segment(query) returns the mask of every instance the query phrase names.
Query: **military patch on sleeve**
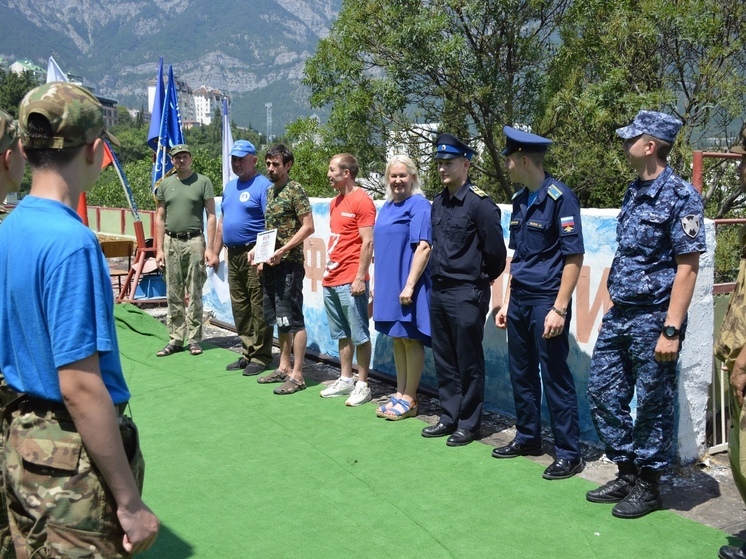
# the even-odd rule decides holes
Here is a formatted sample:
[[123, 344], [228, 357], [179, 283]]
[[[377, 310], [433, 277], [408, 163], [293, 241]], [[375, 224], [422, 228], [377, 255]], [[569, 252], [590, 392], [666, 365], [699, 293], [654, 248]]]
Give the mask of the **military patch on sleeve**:
[[568, 216], [564, 217], [561, 217], [561, 227], [564, 234], [569, 234], [575, 231], [575, 227], [574, 216]]
[[487, 194], [478, 187], [474, 185], [471, 185], [470, 188], [475, 194], [481, 198], [483, 198], [487, 197]]
[[681, 223], [684, 233], [691, 238], [695, 238], [699, 232], [701, 227], [699, 215], [691, 214], [681, 218]]
[[556, 201], [557, 200], [562, 196], [562, 192], [561, 191], [556, 185], [552, 184], [549, 188], [548, 190], [548, 194], [552, 199]]

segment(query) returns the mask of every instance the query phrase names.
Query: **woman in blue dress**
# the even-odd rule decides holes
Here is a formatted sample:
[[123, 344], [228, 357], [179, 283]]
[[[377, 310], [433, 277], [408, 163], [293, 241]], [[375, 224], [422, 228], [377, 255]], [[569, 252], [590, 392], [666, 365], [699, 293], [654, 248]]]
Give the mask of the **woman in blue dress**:
[[396, 155], [388, 161], [385, 172], [386, 201], [379, 213], [374, 228], [374, 252], [375, 264], [373, 314], [376, 330], [393, 338], [394, 357], [397, 375], [397, 392], [388, 403], [377, 408], [377, 416], [391, 420], [398, 420], [417, 415], [417, 390], [424, 365], [424, 346], [431, 346], [429, 304], [431, 285], [428, 262], [431, 248], [431, 205], [422, 193], [415, 164], [408, 156]]

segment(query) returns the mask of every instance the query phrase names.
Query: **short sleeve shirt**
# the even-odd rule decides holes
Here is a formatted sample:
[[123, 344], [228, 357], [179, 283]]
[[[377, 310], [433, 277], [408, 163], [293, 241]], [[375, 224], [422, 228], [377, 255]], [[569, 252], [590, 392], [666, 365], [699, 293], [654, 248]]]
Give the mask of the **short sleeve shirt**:
[[361, 188], [357, 188], [350, 193], [345, 195], [340, 194], [331, 201], [330, 208], [330, 229], [329, 244], [327, 250], [327, 264], [323, 275], [322, 286], [331, 287], [350, 284], [354, 281], [359, 267], [362, 242], [359, 232], [359, 228], [374, 227], [376, 212], [375, 206], [369, 195]]
[[[0, 228], [0, 267], [5, 273], [0, 293], [0, 366], [11, 389], [51, 401], [62, 402], [58, 369], [98, 353], [101, 377], [115, 405], [128, 402], [130, 395], [122, 373], [114, 322], [114, 304], [108, 268], [95, 235], [84, 225], [72, 209], [58, 202], [29, 195], [25, 197]], [[24, 243], [10, 242], [14, 239], [23, 239]]]
[[566, 256], [585, 253], [584, 248], [579, 202], [572, 190], [563, 183], [547, 174], [531, 203], [529, 190], [524, 188], [513, 197], [513, 212], [511, 216], [509, 246], [514, 251], [510, 269], [511, 277], [511, 296], [525, 303], [549, 299], [554, 300], [559, 290]]
[[156, 191], [156, 199], [164, 204], [166, 215], [165, 226], [167, 231], [175, 233], [182, 233], [187, 231], [202, 230], [203, 226], [203, 215], [205, 207], [204, 201], [214, 198], [214, 189], [212, 183], [206, 176], [193, 172], [189, 177], [182, 181], [175, 174], [163, 180]]
[[241, 246], [256, 242], [257, 234], [265, 229], [265, 221], [264, 214], [267, 198], [267, 191], [273, 184], [260, 173], [245, 182], [235, 178], [224, 187], [221, 206], [222, 214], [223, 243], [228, 246]]
[[[266, 226], [268, 230], [277, 229], [276, 248], [282, 246], [292, 239], [302, 225], [301, 217], [311, 212], [310, 202], [302, 186], [297, 182], [291, 180], [281, 187], [271, 186], [267, 192], [267, 203], [265, 213]], [[286, 262], [304, 262], [303, 245], [301, 244], [291, 249], [283, 258]]]
[[663, 307], [669, 303], [677, 267], [676, 256], [704, 252], [706, 248], [703, 209], [701, 197], [691, 185], [673, 173], [671, 167], [667, 167], [648, 187], [638, 179], [631, 183], [626, 192], [617, 224], [617, 238], [618, 246], [608, 278], [608, 289], [612, 302], [616, 305], [651, 307]]

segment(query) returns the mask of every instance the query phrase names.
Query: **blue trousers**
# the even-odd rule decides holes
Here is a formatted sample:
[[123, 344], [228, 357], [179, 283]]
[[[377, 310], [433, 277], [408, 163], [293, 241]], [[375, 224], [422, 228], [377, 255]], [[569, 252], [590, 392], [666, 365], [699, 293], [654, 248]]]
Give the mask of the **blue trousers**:
[[577, 396], [573, 376], [567, 364], [569, 349], [569, 327], [571, 315], [568, 307], [564, 331], [559, 335], [548, 339], [542, 338], [545, 318], [552, 308], [552, 302], [525, 304], [511, 297], [508, 308], [507, 321], [510, 373], [516, 412], [516, 439], [520, 442], [535, 445], [541, 445], [541, 417], [542, 383], [550, 415], [557, 457], [575, 461], [581, 458], [579, 439], [579, 426]]
[[[657, 362], [653, 356], [666, 315], [666, 310], [623, 309], [614, 305], [604, 317], [600, 333], [593, 352], [588, 385], [588, 397], [593, 420], [600, 439], [605, 444], [607, 457], [614, 462], [634, 461], [638, 466], [660, 471], [670, 463], [674, 436], [675, 403], [677, 391], [677, 362]], [[636, 418], [632, 418], [630, 405], [636, 392], [637, 401]]]

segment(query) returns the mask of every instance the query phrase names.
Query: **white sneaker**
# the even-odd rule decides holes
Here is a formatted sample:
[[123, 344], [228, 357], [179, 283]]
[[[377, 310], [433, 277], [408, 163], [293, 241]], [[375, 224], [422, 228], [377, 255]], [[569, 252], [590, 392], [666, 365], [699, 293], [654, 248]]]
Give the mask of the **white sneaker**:
[[320, 392], [320, 397], [327, 398], [345, 396], [353, 392], [354, 383], [345, 381], [340, 377], [330, 386]]
[[358, 406], [363, 404], [371, 400], [371, 389], [367, 386], [363, 386], [358, 382], [355, 387], [350, 396], [345, 403], [346, 406]]

